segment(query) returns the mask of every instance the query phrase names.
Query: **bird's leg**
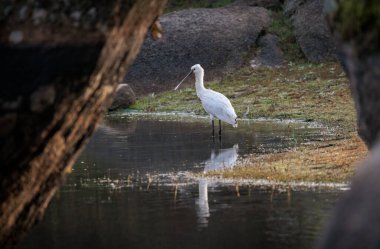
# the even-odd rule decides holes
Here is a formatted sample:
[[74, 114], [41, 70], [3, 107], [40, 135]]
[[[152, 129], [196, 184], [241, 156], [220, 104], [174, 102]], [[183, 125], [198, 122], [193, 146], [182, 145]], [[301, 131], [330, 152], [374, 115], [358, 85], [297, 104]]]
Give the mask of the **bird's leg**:
[[222, 131], [222, 127], [221, 120], [219, 120], [219, 137], [221, 137]]
[[212, 137], [214, 138], [215, 137], [214, 124], [214, 119], [212, 119]]
[[219, 140], [220, 144], [219, 142], [220, 145], [220, 149], [222, 149], [222, 138], [221, 134], [222, 128], [221, 120], [219, 120]]

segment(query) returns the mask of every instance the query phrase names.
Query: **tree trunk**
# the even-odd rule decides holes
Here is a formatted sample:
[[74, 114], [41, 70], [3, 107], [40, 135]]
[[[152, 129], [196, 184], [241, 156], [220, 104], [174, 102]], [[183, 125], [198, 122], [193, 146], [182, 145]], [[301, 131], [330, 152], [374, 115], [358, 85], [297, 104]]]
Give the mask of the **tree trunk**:
[[326, 0], [326, 7], [329, 24], [335, 38], [339, 44], [340, 49], [348, 74], [350, 80], [351, 88], [356, 108], [358, 121], [358, 133], [370, 149], [373, 147], [379, 135], [380, 127], [380, 52], [380, 2], [375, 0], [360, 1], [352, 0]]
[[351, 185], [351, 189], [338, 204], [324, 235], [316, 248], [322, 249], [335, 248], [333, 249], [380, 248], [380, 202], [379, 198], [380, 192], [380, 146], [379, 142], [380, 118], [380, 4], [378, 0], [359, 1], [355, 0], [327, 0], [326, 7], [329, 23], [333, 33], [339, 44], [350, 80], [352, 92], [356, 107], [358, 120], [358, 130], [359, 134], [371, 150], [367, 158], [358, 168], [358, 172], [354, 177]]
[[[0, 173], [0, 248], [13, 246], [33, 225], [42, 215], [50, 200], [65, 177], [65, 169], [71, 167], [81, 149], [105, 114], [115, 87], [120, 83], [139, 50], [149, 26], [162, 11], [166, 1], [139, 0], [141, 1], [94, 1], [92, 10], [86, 1], [79, 1], [84, 9], [76, 20], [72, 23], [67, 21], [75, 15], [66, 16], [68, 7], [57, 8], [60, 3], [44, 1], [37, 4], [31, 1], [8, 5], [2, 4], [0, 19], [0, 52], [1, 56], [0, 65], [1, 84], [0, 97]], [[27, 9], [22, 21], [21, 10]]]

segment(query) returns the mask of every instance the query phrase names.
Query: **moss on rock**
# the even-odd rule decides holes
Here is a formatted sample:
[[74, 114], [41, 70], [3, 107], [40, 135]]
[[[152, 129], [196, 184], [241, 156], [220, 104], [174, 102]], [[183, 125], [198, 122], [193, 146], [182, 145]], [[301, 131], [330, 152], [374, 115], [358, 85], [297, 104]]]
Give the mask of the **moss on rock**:
[[330, 25], [336, 33], [337, 31], [343, 40], [350, 40], [354, 39], [358, 44], [362, 44], [367, 50], [371, 51], [377, 48], [372, 44], [378, 44], [380, 41], [380, 35], [378, 31], [380, 28], [380, 2], [376, 0], [359, 1], [355, 0], [327, 0], [325, 6], [330, 21]]

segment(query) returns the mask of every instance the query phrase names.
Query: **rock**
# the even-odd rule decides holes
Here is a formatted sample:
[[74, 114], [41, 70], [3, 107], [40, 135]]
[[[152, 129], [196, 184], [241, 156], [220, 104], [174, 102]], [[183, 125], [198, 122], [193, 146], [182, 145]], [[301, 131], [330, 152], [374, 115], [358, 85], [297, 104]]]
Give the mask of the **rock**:
[[256, 57], [250, 62], [251, 66], [251, 67], [255, 68], [264, 66], [265, 67], [279, 67], [283, 65], [284, 61], [283, 53], [279, 47], [277, 46], [278, 38], [276, 35], [271, 34], [267, 34], [263, 36], [261, 36], [258, 40], [258, 52], [256, 53]]
[[291, 19], [294, 30], [294, 32], [297, 42], [300, 46], [302, 51], [307, 59], [312, 62], [321, 62], [337, 59], [335, 44], [329, 32], [325, 18], [323, 14], [323, 0], [286, 0], [284, 4], [284, 11]]
[[294, 15], [298, 7], [304, 3], [306, 1], [304, 0], [285, 0], [285, 1], [283, 5], [283, 11], [286, 16], [291, 17]]
[[44, 9], [35, 9], [33, 12], [33, 17], [32, 15], [33, 20], [33, 23], [36, 25], [40, 24], [42, 22], [46, 19], [47, 15], [47, 11]]
[[75, 11], [70, 14], [70, 18], [75, 21], [79, 21], [81, 18], [82, 13], [79, 11]]
[[53, 86], [45, 86], [41, 87], [36, 91], [31, 94], [30, 99], [30, 104], [29, 104], [31, 112], [41, 112], [48, 108], [49, 107], [54, 103], [55, 95], [56, 95], [55, 90]]
[[[132, 86], [137, 95], [149, 92], [154, 92], [173, 88], [184, 75], [189, 72], [191, 66], [200, 63], [205, 70], [206, 80], [220, 78], [224, 72], [242, 66], [244, 55], [255, 43], [261, 31], [267, 27], [270, 23], [269, 13], [266, 9], [259, 7], [235, 6], [228, 6], [223, 8], [207, 9], [192, 9], [174, 12], [162, 16], [160, 20], [164, 34], [162, 40], [154, 41], [150, 36], [146, 39], [139, 55], [126, 76], [125, 81]], [[189, 77], [189, 82], [193, 80]]]
[[13, 8], [12, 6], [6, 6], [3, 10], [4, 16], [7, 16], [12, 12]]
[[282, 8], [283, 2], [283, 0], [237, 0], [232, 4], [237, 5], [245, 5], [252, 6], [263, 7], [269, 9], [273, 9], [277, 10]]
[[87, 14], [91, 19], [95, 19], [97, 14], [96, 8], [94, 7], [92, 7], [92, 8], [88, 10]]
[[110, 107], [109, 106], [109, 110], [113, 110], [121, 108], [126, 108], [135, 103], [136, 99], [135, 94], [132, 89], [128, 84], [119, 84], [116, 89], [113, 101]]
[[23, 38], [24, 38], [23, 33], [23, 32], [19, 30], [16, 30], [12, 31], [9, 35], [8, 39], [10, 43], [15, 44], [22, 42]]
[[28, 10], [28, 6], [26, 5], [22, 7], [21, 7], [19, 11], [19, 19], [22, 21], [26, 19], [27, 14]]

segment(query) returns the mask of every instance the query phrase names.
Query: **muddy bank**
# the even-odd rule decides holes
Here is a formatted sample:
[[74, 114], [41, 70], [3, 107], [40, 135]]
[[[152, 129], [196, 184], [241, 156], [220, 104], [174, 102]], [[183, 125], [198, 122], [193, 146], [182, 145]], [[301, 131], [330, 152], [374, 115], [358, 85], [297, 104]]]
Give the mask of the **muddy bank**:
[[365, 145], [356, 134], [352, 134], [348, 137], [340, 140], [321, 141], [310, 144], [297, 147], [286, 152], [276, 153], [272, 153], [264, 155], [251, 155], [243, 160], [232, 170], [212, 171], [206, 175], [211, 176], [231, 179], [265, 179], [269, 181], [289, 182], [317, 182], [324, 183], [328, 182], [345, 183], [349, 182], [352, 177], [355, 173], [358, 162], [366, 156], [368, 151]]

